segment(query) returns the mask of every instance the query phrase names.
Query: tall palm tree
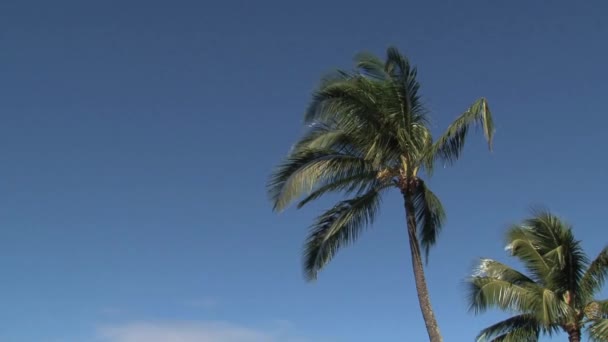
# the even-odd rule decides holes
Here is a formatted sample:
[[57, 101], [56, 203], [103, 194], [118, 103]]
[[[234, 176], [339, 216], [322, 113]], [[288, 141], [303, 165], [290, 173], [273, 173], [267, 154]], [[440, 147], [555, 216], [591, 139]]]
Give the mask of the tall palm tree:
[[477, 341], [515, 342], [537, 341], [541, 334], [551, 335], [561, 330], [567, 333], [571, 342], [580, 341], [582, 329], [586, 328], [592, 340], [601, 341], [608, 341], [608, 300], [597, 300], [593, 298], [600, 291], [608, 274], [608, 247], [604, 248], [591, 263], [580, 245], [579, 241], [574, 238], [571, 227], [554, 215], [545, 211], [537, 211], [534, 215], [523, 222], [510, 228], [507, 234], [507, 249], [511, 255], [519, 259], [526, 268], [528, 276], [506, 265], [492, 259], [482, 259], [475, 273], [469, 280], [469, 297], [471, 310], [478, 314], [494, 307], [517, 315], [483, 329], [478, 336]]
[[316, 279], [318, 271], [328, 263], [339, 249], [355, 241], [367, 225], [371, 224], [378, 212], [382, 194], [394, 187], [401, 192], [404, 202], [411, 257], [419, 303], [430, 339], [434, 342], [443, 341], [432, 309], [424, 273], [421, 249], [428, 255], [429, 248], [434, 245], [444, 220], [444, 211], [439, 200], [420, 177], [423, 172], [428, 176], [432, 173], [434, 161], [440, 161], [448, 166], [461, 156], [466, 137], [472, 125], [481, 124], [490, 148], [494, 130], [491, 115], [486, 100], [480, 99], [454, 121], [439, 139], [433, 141], [426, 111], [420, 98], [416, 70], [397, 49], [389, 47], [385, 61], [369, 53], [362, 53], [355, 58], [356, 66], [353, 71], [337, 71], [324, 78], [316, 91], [306, 112], [304, 121], [308, 129], [273, 173], [268, 184], [268, 190], [276, 211], [281, 211], [294, 201], [306, 195], [298, 204], [298, 208], [328, 193], [339, 193], [348, 197], [319, 216], [312, 225], [304, 250], [304, 268], [306, 278], [310, 281]]

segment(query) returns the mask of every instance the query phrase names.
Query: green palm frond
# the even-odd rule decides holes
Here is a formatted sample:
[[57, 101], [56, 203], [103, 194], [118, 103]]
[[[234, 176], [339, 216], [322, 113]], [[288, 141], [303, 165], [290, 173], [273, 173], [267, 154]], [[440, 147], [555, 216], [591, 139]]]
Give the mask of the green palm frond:
[[517, 285], [501, 279], [486, 277], [478, 277], [474, 276], [468, 280], [468, 289], [469, 295], [468, 296], [470, 305], [469, 309], [476, 314], [482, 313], [491, 308], [497, 308], [505, 311], [526, 313], [533, 312], [540, 304], [542, 299], [539, 295], [539, 290], [536, 286]]
[[363, 75], [382, 81], [384, 81], [390, 78], [390, 75], [385, 68], [385, 61], [379, 58], [375, 54], [368, 52], [360, 52], [355, 57], [355, 64], [356, 68], [360, 70]]
[[442, 136], [438, 138], [430, 152], [428, 157], [434, 159], [439, 158], [449, 165], [453, 164], [457, 160], [459, 159], [462, 153], [468, 131], [470, 130], [471, 126], [477, 124], [481, 125], [490, 150], [492, 150], [493, 138], [495, 130], [491, 113], [485, 97], [478, 100], [466, 111], [453, 122]]
[[565, 317], [572, 317], [574, 313], [569, 305], [563, 301], [563, 298], [553, 291], [546, 288], [541, 289], [539, 294], [541, 299], [540, 307], [534, 310], [538, 321], [547, 326], [558, 322]]
[[[530, 236], [534, 238], [535, 246], [541, 254], [548, 256], [550, 252], [554, 251], [567, 244], [576, 244], [570, 226], [563, 222], [555, 215], [543, 210], [533, 210], [533, 216], [525, 220], [521, 226], [527, 229], [531, 232]], [[558, 263], [559, 268], [565, 265], [564, 253], [556, 255], [560, 257], [552, 260]], [[575, 251], [574, 248], [568, 248], [569, 251]]]
[[396, 47], [391, 46], [387, 49], [386, 56], [385, 70], [394, 78], [397, 79], [407, 78], [411, 74], [412, 70], [410, 63], [406, 56], [400, 53]]
[[268, 183], [268, 190], [270, 197], [274, 204], [274, 210], [278, 211], [282, 211], [293, 201], [306, 193], [312, 192], [317, 186], [339, 181], [339, 180], [350, 177], [367, 174], [374, 169], [367, 161], [357, 157], [324, 150], [309, 150], [301, 153], [289, 156], [275, 171], [272, 175]]
[[408, 114], [413, 118], [423, 119], [424, 114], [426, 114], [426, 111], [422, 105], [419, 93], [420, 85], [417, 79], [417, 68], [411, 65], [407, 57], [399, 52], [397, 48], [393, 47], [389, 47], [387, 50], [385, 69], [386, 73], [390, 75], [396, 85], [398, 85], [401, 92], [399, 94], [403, 102], [404, 108], [403, 112]]
[[417, 69], [411, 65], [407, 57], [403, 55], [394, 47], [388, 47], [385, 67], [385, 71], [390, 77], [391, 82], [388, 82], [390, 91], [392, 98], [398, 101], [399, 106], [395, 109], [399, 116], [398, 122], [401, 126], [403, 133], [407, 135], [407, 140], [405, 140], [404, 148], [408, 150], [414, 147], [406, 141], [414, 137], [412, 129], [416, 123], [428, 125], [427, 112], [421, 100], [419, 93], [420, 85], [417, 79]]
[[606, 300], [600, 300], [596, 301], [598, 304], [602, 313], [602, 315], [608, 318], [608, 299]]
[[427, 174], [432, 173], [432, 165], [428, 165], [426, 157], [428, 152], [432, 147], [433, 141], [432, 135], [428, 127], [423, 122], [413, 123], [410, 129], [411, 131], [410, 136], [404, 136], [403, 139], [410, 146], [409, 151], [409, 157], [413, 164], [419, 169], [424, 168], [428, 170]]
[[551, 267], [543, 257], [541, 253], [537, 250], [535, 238], [531, 233], [531, 231], [525, 227], [515, 225], [510, 228], [507, 233], [507, 238], [508, 244], [506, 249], [511, 255], [516, 257], [521, 260], [526, 268], [531, 274], [534, 280], [542, 285], [551, 271]]
[[305, 114], [305, 123], [310, 124], [314, 122], [323, 122], [329, 119], [338, 120], [342, 126], [348, 129], [372, 128], [379, 129], [382, 118], [382, 112], [380, 107], [382, 95], [385, 93], [385, 85], [359, 76], [350, 76], [349, 78], [343, 79], [338, 79], [326, 83], [316, 91], [310, 104]]
[[296, 154], [304, 152], [308, 150], [333, 150], [339, 152], [356, 156], [362, 157], [361, 149], [364, 149], [363, 145], [352, 135], [339, 128], [335, 122], [327, 122], [323, 123], [315, 123], [297, 143], [291, 149], [290, 154]]
[[340, 79], [334, 82], [330, 82], [316, 92], [307, 112], [305, 121], [311, 125], [331, 125], [333, 131], [338, 130], [344, 132], [350, 141], [350, 147], [353, 148], [365, 158], [373, 161], [375, 165], [395, 163], [401, 154], [403, 145], [399, 140], [393, 116], [395, 111], [399, 106], [397, 100], [387, 94], [390, 85], [385, 82], [374, 81], [362, 76], [351, 76], [346, 79]]
[[540, 326], [532, 315], [523, 314], [521, 315], [517, 315], [497, 323], [482, 330], [476, 338], [476, 342], [491, 342], [495, 341], [512, 342], [525, 342], [527, 341], [534, 342], [538, 341], [540, 329]]
[[436, 196], [426, 185], [422, 180], [419, 180], [415, 192], [413, 199], [414, 207], [416, 211], [416, 218], [418, 225], [418, 233], [421, 246], [425, 253], [427, 262], [430, 249], [436, 242], [446, 216], [442, 205], [440, 201]]
[[603, 318], [601, 319], [593, 320], [589, 326], [587, 330], [591, 341], [596, 342], [603, 342], [608, 341], [608, 318]]
[[477, 314], [485, 311], [490, 308], [497, 308], [504, 311], [525, 313], [534, 315], [538, 322], [546, 326], [553, 324], [569, 313], [569, 309], [553, 291], [543, 288], [531, 283], [516, 285], [510, 282], [494, 278], [486, 277], [473, 277], [469, 282], [469, 296], [470, 310]]
[[531, 329], [519, 329], [493, 338], [490, 342], [537, 342], [538, 340], [539, 332]]
[[589, 300], [602, 288], [608, 275], [608, 247], [605, 247], [599, 254], [590, 264], [583, 276], [580, 282], [580, 289], [585, 299]]
[[529, 231], [528, 235], [536, 250], [542, 257], [549, 266], [551, 270], [544, 280], [545, 285], [558, 292], [564, 292], [569, 291], [572, 293], [578, 290], [579, 284], [583, 276], [584, 271], [588, 264], [588, 259], [581, 247], [579, 241], [575, 240], [571, 227], [564, 222], [558, 217], [546, 211], [536, 210], [531, 218], [524, 221], [522, 228]]
[[500, 262], [490, 259], [481, 259], [474, 273], [475, 276], [492, 278], [508, 282], [517, 285], [530, 285], [535, 286], [534, 281], [522, 273]]
[[314, 190], [297, 204], [297, 208], [299, 209], [311, 202], [329, 193], [343, 192], [346, 196], [353, 194], [360, 195], [370, 190], [375, 186], [375, 182], [378, 178], [378, 172], [374, 170], [363, 173], [359, 173], [341, 178], [336, 177], [330, 181]]
[[366, 226], [372, 222], [378, 211], [381, 198], [381, 191], [393, 185], [389, 184], [379, 185], [365, 194], [348, 200], [342, 201], [318, 217], [311, 227], [311, 230], [304, 249], [304, 269], [306, 279], [311, 280], [316, 279], [318, 273], [334, 256], [339, 249], [355, 241]]

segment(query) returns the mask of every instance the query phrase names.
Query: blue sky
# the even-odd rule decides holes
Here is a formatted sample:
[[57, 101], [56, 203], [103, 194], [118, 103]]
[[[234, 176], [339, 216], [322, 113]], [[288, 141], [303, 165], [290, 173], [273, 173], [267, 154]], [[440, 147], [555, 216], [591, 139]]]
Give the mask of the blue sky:
[[477, 258], [484, 255], [506, 261], [502, 238], [506, 225], [524, 218], [530, 205], [543, 204], [573, 223], [588, 252], [595, 255], [608, 240], [604, 221], [608, 163], [604, 153], [606, 117], [608, 6], [604, 1], [415, 2], [399, 1], [176, 1], [9, 1], [0, 2], [0, 264], [0, 342], [70, 341], [137, 342], [305, 342], [424, 341], [426, 334], [418, 308], [411, 272], [401, 203], [396, 195], [387, 197], [379, 221], [356, 245], [342, 252], [313, 285], [304, 283], [300, 268], [301, 244], [312, 217], [331, 202], [323, 201], [306, 210], [273, 214], [264, 191], [266, 176], [300, 134], [303, 110], [321, 74], [336, 67], [350, 67], [353, 54], [365, 49], [381, 54], [389, 44], [397, 45], [418, 67], [425, 100], [431, 112], [436, 133], [478, 97], [488, 97], [498, 126], [494, 154], [487, 153], [481, 135], [471, 136], [464, 157], [454, 168], [438, 171], [430, 183], [448, 210], [448, 221], [427, 270], [433, 303], [446, 341], [469, 341], [484, 326], [502, 316], [495, 314], [474, 317], [466, 312], [463, 281]]

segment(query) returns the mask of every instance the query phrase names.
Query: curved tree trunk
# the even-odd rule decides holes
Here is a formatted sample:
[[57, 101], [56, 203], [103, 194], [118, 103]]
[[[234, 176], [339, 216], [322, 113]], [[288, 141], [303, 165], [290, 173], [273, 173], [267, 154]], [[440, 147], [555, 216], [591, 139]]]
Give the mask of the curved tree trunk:
[[444, 342], [440, 332], [439, 327], [433, 311], [425, 276], [419, 242], [417, 236], [417, 226], [416, 222], [415, 209], [412, 201], [407, 199], [412, 197], [411, 192], [407, 192], [404, 196], [407, 223], [407, 227], [412, 264], [419, 304], [430, 340], [430, 342]]

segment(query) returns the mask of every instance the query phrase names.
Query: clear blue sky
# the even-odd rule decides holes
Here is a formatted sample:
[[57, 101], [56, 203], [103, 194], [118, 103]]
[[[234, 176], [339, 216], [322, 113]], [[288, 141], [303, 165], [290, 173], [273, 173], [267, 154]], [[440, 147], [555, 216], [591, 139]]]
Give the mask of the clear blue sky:
[[401, 202], [396, 195], [387, 197], [379, 222], [353, 247], [343, 251], [313, 285], [304, 283], [300, 268], [301, 244], [312, 217], [331, 202], [324, 201], [306, 210], [273, 215], [264, 190], [267, 175], [299, 135], [303, 109], [321, 74], [335, 67], [350, 67], [353, 54], [365, 49], [382, 54], [389, 44], [397, 45], [418, 67], [425, 97], [438, 132], [478, 96], [488, 97], [498, 125], [494, 154], [487, 153], [480, 134], [472, 136], [463, 159], [452, 169], [440, 170], [430, 182], [448, 210], [448, 221], [428, 268], [431, 295], [446, 341], [471, 341], [478, 330], [500, 316], [495, 314], [478, 317], [467, 314], [463, 282], [477, 257], [488, 256], [505, 260], [502, 237], [506, 226], [526, 216], [528, 205], [543, 204], [572, 222], [587, 251], [595, 255], [608, 240], [605, 223], [608, 164], [605, 148], [606, 126], [608, 7], [605, 1], [450, 1], [223, 1], [0, 1], [0, 282], [0, 342], [174, 341], [177, 330], [185, 341], [240, 342], [327, 341], [331, 342], [424, 341], [427, 337], [418, 308], [410, 266]]

